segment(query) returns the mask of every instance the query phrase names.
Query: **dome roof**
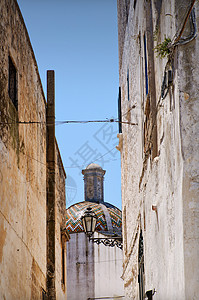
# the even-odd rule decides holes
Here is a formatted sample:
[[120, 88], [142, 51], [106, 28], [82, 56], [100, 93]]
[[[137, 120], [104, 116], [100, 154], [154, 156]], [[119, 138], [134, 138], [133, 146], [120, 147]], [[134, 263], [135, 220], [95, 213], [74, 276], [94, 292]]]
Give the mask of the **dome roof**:
[[97, 216], [98, 217], [96, 227], [96, 231], [100, 232], [104, 231], [108, 233], [109, 232], [121, 232], [122, 226], [122, 215], [121, 210], [114, 206], [110, 204], [105, 202], [101, 203], [99, 203], [88, 201], [82, 201], [84, 202], [77, 203], [69, 207], [66, 211], [66, 229], [67, 229], [69, 233], [73, 233], [84, 232], [81, 220], [82, 215], [83, 215], [85, 210], [90, 206]]
[[101, 166], [97, 165], [99, 164], [92, 163], [90, 164], [85, 168], [88, 169], [101, 169], [102, 170]]

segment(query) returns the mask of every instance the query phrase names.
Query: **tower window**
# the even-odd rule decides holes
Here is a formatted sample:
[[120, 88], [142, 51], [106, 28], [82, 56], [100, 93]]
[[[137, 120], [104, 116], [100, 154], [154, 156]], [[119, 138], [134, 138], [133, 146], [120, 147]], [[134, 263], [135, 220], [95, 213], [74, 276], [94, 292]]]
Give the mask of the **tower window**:
[[17, 91], [17, 72], [15, 67], [10, 56], [9, 57], [9, 66], [8, 83], [8, 92], [9, 96], [13, 103], [16, 109], [17, 110], [18, 110], [18, 106]]

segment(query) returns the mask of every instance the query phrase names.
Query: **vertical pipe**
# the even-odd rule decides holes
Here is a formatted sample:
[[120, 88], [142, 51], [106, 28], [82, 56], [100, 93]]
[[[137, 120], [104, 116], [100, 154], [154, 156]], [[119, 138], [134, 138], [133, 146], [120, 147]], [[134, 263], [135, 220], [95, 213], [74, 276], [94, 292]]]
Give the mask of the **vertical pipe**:
[[46, 152], [47, 158], [46, 156], [47, 164], [47, 182], [46, 186], [47, 190], [47, 295], [48, 299], [52, 300], [56, 299], [55, 282], [55, 78], [54, 71], [50, 70], [47, 73], [47, 98], [46, 121], [46, 143], [47, 147]]

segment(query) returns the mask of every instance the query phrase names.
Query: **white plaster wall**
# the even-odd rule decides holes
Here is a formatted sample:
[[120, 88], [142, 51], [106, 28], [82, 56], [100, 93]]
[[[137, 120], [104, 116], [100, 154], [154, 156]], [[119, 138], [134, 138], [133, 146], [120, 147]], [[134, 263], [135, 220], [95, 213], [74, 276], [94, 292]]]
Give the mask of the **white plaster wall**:
[[[117, 247], [109, 247], [102, 244], [98, 245], [94, 244], [94, 249], [95, 279], [95, 298], [102, 297], [113, 297], [124, 296], [124, 288], [123, 281], [121, 277], [122, 273], [123, 251]], [[95, 233], [94, 237], [99, 238], [103, 238], [107, 236], [105, 236], [96, 232]]]
[[[89, 241], [84, 232], [80, 233], [73, 233], [69, 236], [71, 237], [67, 245], [67, 300], [86, 300], [89, 298], [107, 297], [124, 296], [123, 280], [121, 279], [122, 271], [122, 250], [116, 247], [112, 248], [102, 245], [98, 245]], [[95, 233], [95, 237], [103, 237], [105, 236]]]
[[94, 253], [93, 244], [89, 242], [84, 232], [74, 233], [70, 234], [70, 239], [67, 243], [67, 300], [86, 300], [89, 298], [93, 298], [94, 296]]
[[[158, 156], [152, 161], [151, 156], [144, 162], [143, 147], [143, 109], [146, 103], [145, 88], [143, 43], [143, 35], [146, 30], [145, 17], [145, 1], [137, 1], [135, 11], [133, 7], [134, 1], [131, 1], [130, 13], [126, 30], [120, 75], [120, 82], [122, 97], [122, 109], [123, 121], [138, 122], [137, 126], [122, 124], [123, 148], [121, 152], [122, 185], [123, 226], [124, 248], [124, 260], [123, 275], [125, 290], [125, 299], [138, 299], [138, 244], [140, 228], [142, 228], [144, 240], [145, 281], [145, 291], [155, 288], [158, 292], [154, 295], [154, 299], [198, 299], [199, 244], [198, 240], [199, 234], [199, 221], [198, 210], [199, 196], [198, 186], [199, 178], [198, 174], [199, 164], [198, 157], [199, 137], [198, 74], [198, 59], [199, 55], [198, 38], [187, 45], [176, 47], [174, 54], [174, 78], [172, 90], [162, 102], [158, 110], [157, 116]], [[189, 1], [152, 1], [153, 17], [153, 26], [155, 32], [157, 19], [160, 18], [159, 26], [158, 43], [162, 42], [165, 36], [173, 37], [183, 21], [183, 17], [188, 10]], [[167, 59], [155, 58], [155, 78], [157, 103], [160, 97], [163, 75]], [[127, 100], [127, 71], [129, 67], [130, 91], [130, 101]], [[196, 3], [196, 16], [198, 21], [198, 3]], [[157, 212], [152, 209], [152, 205], [157, 206]], [[130, 113], [126, 113], [130, 108]]]

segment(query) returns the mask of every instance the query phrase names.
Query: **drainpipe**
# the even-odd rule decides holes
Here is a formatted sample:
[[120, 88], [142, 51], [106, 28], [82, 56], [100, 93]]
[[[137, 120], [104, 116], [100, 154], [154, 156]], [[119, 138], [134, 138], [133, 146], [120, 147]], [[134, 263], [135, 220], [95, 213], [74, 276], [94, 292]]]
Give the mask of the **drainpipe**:
[[53, 70], [49, 70], [47, 73], [47, 96], [46, 119], [46, 160], [47, 164], [46, 175], [47, 210], [47, 222], [46, 226], [47, 242], [47, 251], [46, 255], [47, 263], [47, 272], [46, 276], [47, 284], [47, 299], [52, 300], [56, 300], [55, 279], [55, 76]]

